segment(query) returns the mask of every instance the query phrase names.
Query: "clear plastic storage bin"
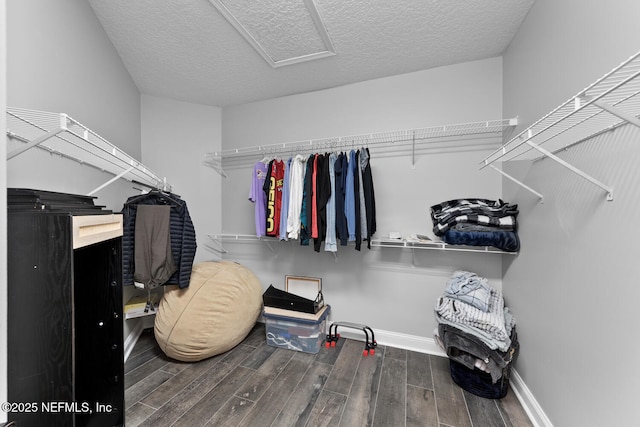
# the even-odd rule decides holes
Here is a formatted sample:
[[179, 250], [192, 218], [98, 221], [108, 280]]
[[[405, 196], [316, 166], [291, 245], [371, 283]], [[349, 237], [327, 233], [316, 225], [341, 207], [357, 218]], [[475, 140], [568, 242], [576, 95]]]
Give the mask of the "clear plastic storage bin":
[[318, 320], [310, 320], [292, 317], [263, 313], [266, 325], [266, 339], [268, 344], [275, 347], [289, 349], [309, 353], [318, 353], [326, 337], [326, 327], [327, 317], [330, 312], [329, 305]]

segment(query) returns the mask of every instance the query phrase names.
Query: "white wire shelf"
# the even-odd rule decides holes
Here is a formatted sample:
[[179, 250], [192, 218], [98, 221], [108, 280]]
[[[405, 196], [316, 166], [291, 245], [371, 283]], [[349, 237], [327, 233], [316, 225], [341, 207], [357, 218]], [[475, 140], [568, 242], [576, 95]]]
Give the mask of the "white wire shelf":
[[12, 139], [22, 142], [20, 146], [7, 153], [8, 160], [32, 148], [36, 147], [61, 156], [112, 174], [114, 178], [89, 193], [92, 194], [118, 179], [125, 179], [152, 188], [170, 189], [165, 179], [159, 177], [141, 163], [82, 124], [63, 113], [46, 112], [19, 108], [7, 108], [6, 112], [7, 122], [7, 135]]
[[[640, 51], [602, 77], [521, 132], [481, 161], [481, 168], [489, 166], [495, 168], [494, 163], [498, 161], [508, 161], [517, 159], [536, 160], [543, 158], [550, 158], [596, 185], [607, 191], [607, 200], [613, 200], [613, 189], [557, 157], [556, 153], [569, 148], [602, 133], [606, 132], [628, 123], [640, 127], [640, 95]], [[523, 184], [503, 173], [508, 178], [521, 185]], [[541, 197], [539, 193], [527, 188]]]
[[[487, 253], [517, 255], [517, 252], [508, 252], [489, 246], [475, 246], [451, 245], [443, 242], [429, 241], [416, 241], [393, 239], [371, 239], [371, 247], [429, 250], [434, 250], [460, 252]], [[280, 241], [276, 238], [270, 237], [259, 237], [255, 235], [243, 234], [217, 234], [207, 236], [218, 244], [217, 251], [221, 253], [228, 253], [228, 250], [224, 248], [222, 242], [261, 242], [267, 245], [275, 255], [277, 252], [271, 244], [274, 243], [280, 243], [285, 244], [292, 241]]]
[[516, 127], [518, 122], [516, 118], [444, 125], [422, 128], [356, 135], [333, 137], [228, 149], [205, 154], [205, 164], [212, 167], [225, 177], [223, 162], [235, 159], [256, 158], [257, 156], [276, 155], [286, 153], [309, 153], [334, 150], [343, 150], [365, 146], [377, 150], [377, 153], [410, 154], [414, 165], [417, 152], [432, 148], [441, 149], [455, 141], [462, 148], [482, 145], [490, 148], [501, 145]]
[[508, 252], [489, 246], [477, 246], [455, 245], [448, 244], [444, 242], [434, 241], [417, 241], [390, 239], [373, 239], [371, 242], [371, 246], [390, 248], [410, 249], [431, 250], [462, 252], [487, 253], [517, 255], [517, 252]]

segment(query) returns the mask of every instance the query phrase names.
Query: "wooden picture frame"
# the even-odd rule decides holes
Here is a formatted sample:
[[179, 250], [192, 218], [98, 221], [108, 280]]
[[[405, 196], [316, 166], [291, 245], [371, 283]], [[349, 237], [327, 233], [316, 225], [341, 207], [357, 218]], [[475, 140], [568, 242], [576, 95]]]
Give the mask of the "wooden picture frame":
[[301, 276], [285, 275], [285, 290], [290, 293], [315, 301], [322, 297], [322, 278]]

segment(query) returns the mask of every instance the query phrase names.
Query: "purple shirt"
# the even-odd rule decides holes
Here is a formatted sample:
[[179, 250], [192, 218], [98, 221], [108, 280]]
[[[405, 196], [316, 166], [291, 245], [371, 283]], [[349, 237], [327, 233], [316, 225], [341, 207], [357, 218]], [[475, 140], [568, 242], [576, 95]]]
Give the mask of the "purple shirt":
[[268, 171], [268, 165], [258, 161], [254, 166], [252, 176], [251, 187], [248, 200], [255, 204], [255, 217], [256, 235], [259, 237], [266, 235], [266, 196], [263, 189], [264, 182]]

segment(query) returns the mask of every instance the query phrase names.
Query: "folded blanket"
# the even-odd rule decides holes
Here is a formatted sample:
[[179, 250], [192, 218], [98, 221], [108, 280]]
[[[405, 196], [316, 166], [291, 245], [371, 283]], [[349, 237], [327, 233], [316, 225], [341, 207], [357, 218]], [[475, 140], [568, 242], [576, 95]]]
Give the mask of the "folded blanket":
[[460, 231], [450, 229], [445, 232], [442, 238], [445, 243], [456, 245], [483, 246], [491, 246], [507, 252], [517, 252], [520, 248], [520, 242], [517, 233], [514, 231], [503, 230], [485, 231]]
[[444, 292], [446, 296], [465, 302], [485, 312], [489, 311], [490, 307], [491, 289], [486, 278], [481, 277], [474, 273], [462, 270], [459, 270], [454, 272], [448, 282]]
[[434, 227], [433, 231], [436, 235], [441, 236], [448, 230], [461, 223], [468, 223], [494, 227], [507, 230], [516, 230], [516, 220], [518, 213], [517, 205], [511, 205], [500, 200], [497, 201], [485, 199], [473, 199], [455, 199], [431, 206], [431, 216]]
[[467, 303], [444, 296], [438, 298], [435, 308], [436, 315], [454, 324], [459, 324], [468, 326], [482, 331], [497, 341], [505, 343], [509, 341], [510, 332], [507, 328], [505, 318], [504, 301], [501, 292], [492, 288], [490, 302], [490, 311], [485, 312]]

